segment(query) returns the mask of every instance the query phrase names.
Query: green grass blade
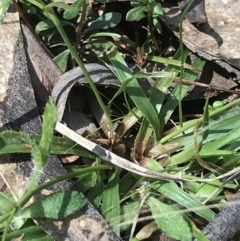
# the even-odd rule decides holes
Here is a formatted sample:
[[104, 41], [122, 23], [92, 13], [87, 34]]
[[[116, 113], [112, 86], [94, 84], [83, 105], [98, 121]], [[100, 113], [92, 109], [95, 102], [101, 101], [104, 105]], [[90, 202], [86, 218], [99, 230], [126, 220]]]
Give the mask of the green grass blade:
[[[151, 102], [156, 109], [158, 114], [161, 113], [161, 110], [167, 94], [168, 94], [168, 88], [172, 85], [174, 78], [160, 78], [155, 84], [153, 88], [158, 90], [162, 93], [161, 94], [157, 94], [155, 90], [154, 92], [156, 93], [150, 93], [151, 97]], [[168, 65], [165, 69], [166, 73], [167, 72], [175, 73], [177, 76], [180, 71], [180, 67], [172, 65]], [[180, 51], [179, 49], [174, 56], [174, 60], [177, 60], [181, 58]], [[185, 59], [186, 59], [188, 52], [188, 50], [186, 50], [184, 55]], [[159, 117], [161, 121], [163, 118], [160, 114]], [[162, 125], [161, 128], [162, 129], [164, 125]]]
[[[208, 136], [204, 143], [207, 143], [216, 140], [230, 132], [232, 129], [236, 128], [240, 128], [240, 121], [239, 123], [240, 116], [238, 108], [234, 109], [232, 109], [223, 113], [222, 115], [214, 118], [215, 119], [211, 118], [209, 120], [209, 127]], [[189, 137], [191, 137], [192, 136], [193, 128], [189, 128], [189, 129], [185, 131], [185, 135], [174, 139], [173, 142], [178, 142], [185, 148], [189, 147], [193, 143], [193, 139]], [[194, 121], [190, 121], [185, 123], [187, 125]], [[202, 152], [204, 150], [201, 150], [201, 154]]]
[[137, 181], [136, 179], [131, 172], [128, 172], [128, 173], [124, 175], [121, 179], [119, 183], [119, 190], [120, 196], [121, 198], [125, 196], [125, 195], [136, 182]]
[[[48, 236], [47, 235], [39, 226], [30, 226], [32, 227], [28, 227], [12, 232], [8, 233], [6, 237], [6, 241], [20, 240], [19, 239], [19, 238], [23, 233], [24, 235], [24, 239], [22, 240], [34, 240], [41, 241], [39, 240], [46, 241], [53, 241], [53, 239], [52, 239]], [[2, 236], [0, 236], [1, 241], [2, 240]]]
[[[200, 184], [200, 186], [197, 191], [195, 195], [196, 198], [201, 198], [203, 201], [203, 198], [206, 198], [210, 196], [216, 189], [217, 188], [216, 185], [212, 185], [211, 183], [202, 183], [204, 184]], [[213, 178], [212, 179], [216, 177], [213, 173], [212, 175], [209, 176], [209, 178]], [[222, 183], [218, 180], [214, 181], [217, 182], [220, 187]], [[218, 189], [218, 193], [215, 194], [217, 195], [219, 194], [223, 191], [220, 189]]]
[[220, 148], [237, 140], [240, 138], [240, 133], [239, 128], [235, 128], [226, 134], [217, 139], [212, 142], [209, 143], [204, 146], [204, 151], [207, 152], [207, 150], [216, 150]]
[[177, 186], [178, 185], [174, 182], [161, 181], [152, 185], [152, 188], [156, 190], [163, 195], [167, 196], [169, 198], [182, 206], [183, 206], [209, 221], [213, 220], [215, 213], [210, 209], [206, 206], [201, 203], [198, 199], [192, 196], [185, 192]]
[[84, 193], [93, 187], [96, 186], [97, 180], [97, 173], [95, 172], [91, 172], [93, 173], [86, 173], [78, 176], [76, 181], [75, 182], [75, 183], [78, 187], [81, 192]]
[[[155, 62], [164, 64], [174, 66], [180, 67], [181, 65], [181, 61], [174, 59], [160, 57], [154, 56], [149, 56], [147, 59], [147, 60]], [[199, 73], [202, 71], [199, 69], [195, 66], [194, 66], [184, 63], [184, 68], [194, 71], [194, 72]]]
[[[195, 156], [195, 147], [196, 146], [192, 145], [188, 147], [182, 151], [176, 154], [171, 157], [171, 161], [170, 166], [173, 166], [184, 163], [194, 158]], [[193, 142], [193, 136], [192, 138], [192, 144]]]
[[120, 221], [120, 207], [119, 188], [119, 175], [117, 171], [116, 171], [112, 173], [111, 173], [107, 184], [105, 188], [105, 190], [103, 194], [102, 208], [102, 212], [109, 224], [114, 226], [113, 227], [113, 229], [116, 234], [116, 235], [120, 236], [120, 227], [112, 225], [121, 222]]
[[[197, 124], [195, 123], [200, 123], [203, 121], [203, 117], [201, 117], [197, 119], [187, 123], [184, 126], [173, 132], [161, 139], [160, 143], [162, 144], [167, 142], [169, 140], [184, 132], [189, 129], [195, 126]], [[209, 113], [209, 117], [212, 118], [218, 116], [222, 113], [223, 113], [227, 110], [234, 107], [235, 106], [240, 103], [240, 99], [237, 99], [225, 105], [214, 110]]]
[[197, 228], [193, 222], [190, 223], [192, 223], [192, 227], [193, 235], [198, 241], [210, 241], [202, 231]]
[[[163, 181], [158, 181], [151, 184], [151, 188], [152, 188], [160, 193], [165, 196], [174, 201], [182, 206], [186, 207], [189, 210], [193, 210], [195, 213], [209, 221], [210, 221], [214, 218], [215, 214], [211, 209], [204, 205], [194, 197], [190, 195], [184, 191], [180, 188], [178, 186], [175, 182], [171, 181], [167, 181], [161, 180]], [[148, 163], [148, 168], [152, 170], [159, 171], [161, 172], [163, 169], [159, 163], [153, 160], [149, 160]]]
[[92, 188], [90, 190], [87, 195], [87, 199], [96, 207], [94, 208], [99, 208], [101, 204], [102, 199], [104, 191], [104, 183], [100, 180], [98, 180], [98, 183]]
[[[165, 125], [170, 118], [173, 112], [178, 105], [179, 93], [181, 87], [178, 85], [176, 85], [170, 96], [167, 100], [165, 104], [163, 106], [160, 114], [160, 118], [164, 120], [163, 126], [164, 125]], [[186, 70], [183, 76], [184, 79], [191, 81], [195, 81], [198, 75], [199, 74], [190, 70]], [[193, 67], [194, 66], [202, 70], [205, 64], [205, 60], [204, 60], [200, 58], [193, 63]], [[192, 86], [185, 86], [185, 88], [182, 88], [181, 93], [182, 98], [184, 97], [191, 87]]]
[[0, 192], [0, 214], [3, 214], [12, 210], [12, 209], [17, 207], [16, 203], [13, 198], [7, 196], [7, 194], [2, 194], [4, 193]]
[[[135, 104], [143, 114], [145, 117], [153, 127], [155, 131], [155, 133], [159, 133], [158, 128], [159, 130], [159, 123], [158, 116], [156, 110], [152, 105], [140, 86], [136, 79], [133, 79], [126, 87], [126, 91]], [[113, 66], [114, 66], [120, 81], [123, 85], [127, 79], [131, 79], [133, 75], [131, 71], [128, 67], [123, 59], [117, 50], [114, 46], [108, 57]]]
[[233, 155], [233, 151], [229, 150], [231, 151], [225, 150], [211, 150], [202, 148], [200, 152], [199, 151], [199, 156], [202, 158], [213, 157], [217, 157], [222, 156], [222, 157], [231, 155], [232, 153]]

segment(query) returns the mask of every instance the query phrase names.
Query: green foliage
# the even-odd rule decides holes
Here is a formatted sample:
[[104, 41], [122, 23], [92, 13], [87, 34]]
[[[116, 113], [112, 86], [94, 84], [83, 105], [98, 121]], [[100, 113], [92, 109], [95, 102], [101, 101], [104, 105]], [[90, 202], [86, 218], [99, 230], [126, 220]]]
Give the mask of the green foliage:
[[[36, 33], [39, 33], [46, 30], [55, 29], [55, 32], [56, 30], [57, 32], [56, 27], [52, 21], [53, 20], [48, 19], [44, 19], [46, 20], [43, 20], [36, 25], [35, 29]], [[71, 26], [72, 24], [69, 22], [64, 20], [60, 20], [62, 21], [60, 22], [62, 26], [63, 27], [69, 25]]]
[[129, 11], [126, 16], [126, 20], [129, 21], [138, 21], [146, 17], [147, 17], [147, 7], [145, 5], [141, 5], [141, 6], [134, 7], [133, 9], [129, 10]]
[[119, 200], [120, 202], [119, 195], [119, 175], [117, 171], [110, 173], [109, 179], [104, 191], [103, 196], [102, 207], [101, 209], [103, 214], [106, 219], [110, 224], [110, 225], [115, 224], [113, 227], [114, 230], [117, 235], [120, 236], [120, 229], [118, 225], [117, 225], [120, 221], [120, 205]]
[[39, 148], [41, 152], [42, 159], [42, 163], [38, 163], [36, 159], [35, 161], [37, 166], [43, 167], [45, 164], [46, 163], [50, 148], [53, 134], [55, 129], [55, 127], [57, 120], [57, 111], [52, 99], [51, 98], [46, 106], [43, 117], [43, 121], [42, 128], [43, 129], [41, 139], [39, 144]]
[[[39, 144], [41, 137], [40, 135], [32, 135], [27, 138], [23, 133], [21, 133], [14, 131], [5, 131], [0, 134], [0, 154], [13, 153], [30, 153], [32, 148], [30, 139], [35, 143]], [[84, 157], [90, 158], [94, 158], [95, 155], [83, 148], [75, 144], [76, 143], [65, 138], [61, 137], [54, 136], [52, 139], [51, 145], [50, 147], [49, 154], [71, 154], [78, 155]]]
[[187, 219], [183, 213], [178, 212], [178, 209], [173, 206], [175, 205], [168, 205], [153, 197], [149, 197], [147, 201], [148, 204], [151, 210], [153, 217], [155, 220], [160, 229], [169, 236], [178, 240], [185, 241], [190, 241], [192, 240], [191, 229], [190, 221]]
[[193, 235], [197, 240], [202, 241], [211, 241], [198, 229], [197, 229], [195, 225], [193, 225], [195, 224], [191, 222], [192, 226]]
[[[213, 211], [203, 204], [197, 199], [198, 196], [195, 197], [190, 195], [177, 186], [177, 184], [173, 182], [162, 181], [152, 185], [152, 188], [160, 193], [165, 196], [179, 204], [187, 208], [187, 210], [194, 210], [194, 212], [205, 219], [209, 221], [212, 221], [215, 215]], [[206, 185], [208, 184], [203, 184]]]
[[[70, 60], [74, 59], [81, 68], [107, 117], [109, 125], [113, 128], [110, 115], [111, 107], [117, 96], [123, 93], [128, 110], [127, 114], [122, 118], [125, 125], [134, 126], [130, 131], [134, 134], [135, 141], [131, 155], [132, 159], [136, 161], [143, 159], [143, 165], [152, 170], [174, 174], [189, 179], [196, 179], [196, 176], [205, 175], [205, 179], [217, 178], [217, 174], [213, 174], [198, 163], [200, 157], [211, 166], [222, 166], [227, 170], [237, 167], [240, 159], [239, 150], [239, 120], [240, 116], [239, 109], [234, 106], [240, 103], [239, 99], [226, 105], [215, 101], [211, 107], [207, 100], [204, 107], [203, 117], [187, 122], [182, 121], [182, 100], [189, 90], [190, 86], [183, 87], [181, 83], [172, 87], [176, 76], [191, 81], [195, 81], [205, 65], [205, 61], [201, 58], [197, 58], [191, 65], [185, 63], [188, 55], [188, 50], [184, 48], [181, 40], [181, 46], [172, 59], [154, 55], [155, 47], [152, 42], [151, 30], [161, 32], [161, 23], [159, 19], [164, 14], [160, 3], [153, 0], [144, 0], [131, 3], [133, 7], [126, 15], [126, 21], [139, 21], [147, 17], [149, 34], [145, 44], [148, 48], [141, 46], [141, 55], [147, 60], [166, 65], [165, 71], [149, 73], [141, 72], [133, 74], [118, 50], [120, 46], [112, 40], [117, 38], [135, 50], [137, 44], [125, 36], [111, 32], [120, 22], [122, 17], [120, 13], [113, 12], [107, 13], [93, 20], [90, 26], [84, 26], [88, 9], [84, 0], [77, 0], [70, 5], [62, 3], [53, 2], [47, 5], [40, 1], [31, 0], [23, 2], [27, 12], [32, 13], [37, 12], [42, 19], [36, 26], [36, 32], [45, 37], [49, 47], [64, 46], [64, 48], [54, 59], [62, 71], [66, 70]], [[7, 131], [0, 134], [0, 154], [13, 153], [31, 153], [35, 162], [37, 169], [32, 181], [23, 197], [17, 202], [6, 196], [0, 194], [0, 206], [4, 207], [1, 211], [0, 224], [7, 230], [6, 220], [11, 224], [11, 213], [16, 214], [11, 225], [18, 228], [25, 222], [25, 218], [39, 217], [52, 219], [63, 218], [79, 210], [84, 204], [84, 198], [75, 192], [65, 191], [53, 193], [38, 200], [26, 207], [28, 200], [37, 192], [55, 183], [76, 176], [76, 182], [86, 196], [103, 214], [118, 236], [128, 233], [136, 217], [141, 214], [142, 202], [150, 207], [151, 213], [150, 218], [154, 218], [159, 228], [173, 238], [181, 240], [190, 240], [195, 237], [202, 241], [208, 240], [190, 220], [194, 216], [210, 221], [214, 218], [215, 214], [209, 207], [199, 200], [208, 197], [216, 190], [215, 196], [220, 196], [222, 191], [217, 188], [223, 184], [222, 180], [215, 180], [208, 183], [200, 183], [192, 182], [179, 185], [172, 181], [154, 181], [142, 178], [131, 173], [123, 174], [117, 171], [104, 172], [111, 167], [100, 165], [79, 169], [68, 168], [69, 173], [36, 187], [36, 181], [50, 154], [75, 154], [95, 160], [95, 155], [65, 138], [53, 136], [55, 124], [57, 119], [54, 105], [51, 100], [46, 107], [43, 119], [43, 132], [41, 136], [35, 135], [30, 136], [12, 131]], [[92, 80], [76, 50], [81, 49], [80, 40], [83, 36], [88, 38], [89, 43], [85, 45], [84, 50], [96, 49], [108, 53], [109, 67], [122, 84], [106, 107], [102, 100], [101, 95]], [[148, 150], [160, 144], [166, 144], [179, 143], [177, 151], [160, 153], [154, 157], [148, 157]], [[168, 134], [163, 133], [176, 107], [179, 107], [180, 119], [182, 123]], [[143, 78], [155, 78], [155, 83], [148, 93], [144, 93], [136, 80]], [[0, 10], [0, 21], [4, 16], [11, 1], [3, 0]], [[27, 236], [35, 232], [36, 238], [39, 230], [35, 227], [21, 228]], [[20, 236], [21, 229], [8, 235], [6, 230], [3, 239], [8, 240]], [[56, 14], [55, 7], [63, 10], [63, 20]], [[169, 164], [161, 166], [162, 156], [167, 156]], [[60, 40], [56, 45], [51, 44], [51, 39], [57, 36]], [[65, 32], [70, 25], [74, 33], [73, 37]], [[230, 183], [225, 186], [237, 190], [237, 185]], [[40, 238], [50, 239], [41, 233]], [[220, 203], [216, 200], [211, 200], [215, 205]], [[181, 29], [184, 13], [179, 24]], [[133, 154], [137, 154], [138, 160]]]
[[102, 180], [98, 180], [98, 184], [97, 182], [96, 185], [90, 189], [87, 195], [87, 199], [97, 208], [99, 208], [101, 204], [102, 199], [105, 187], [104, 188], [104, 184]]
[[224, 105], [222, 101], [216, 101], [214, 102], [212, 107], [215, 108], [222, 107]]
[[2, 24], [4, 18], [9, 8], [11, 1], [9, 0], [2, 0], [0, 4], [0, 24]]
[[91, 172], [93, 173], [86, 173], [82, 175], [77, 177], [76, 183], [79, 187], [82, 192], [84, 193], [93, 187], [96, 186], [98, 180], [98, 176], [97, 176], [96, 172]]
[[[198, 185], [195, 191], [195, 197], [198, 198], [205, 199], [209, 197], [216, 189], [216, 186], [214, 185], [210, 182], [211, 183], [199, 184]], [[217, 177], [213, 174], [212, 174], [208, 177], [211, 178]], [[217, 180], [216, 180], [215, 183], [218, 183], [220, 186], [221, 182]], [[219, 190], [217, 194], [220, 194], [221, 192], [221, 190]], [[203, 210], [205, 214], [205, 210], [203, 208]]]
[[112, 13], [108, 13], [104, 14], [97, 19], [91, 24], [87, 30], [88, 31], [107, 29], [115, 27], [120, 21], [122, 16], [120, 13], [114, 12], [110, 12]]
[[[156, 1], [152, 0], [146, 0], [148, 1], [135, 2], [131, 2], [133, 8], [127, 12], [126, 16], [126, 20], [129, 21], [139, 21], [145, 18], [148, 18], [148, 21], [151, 21], [153, 25], [158, 32], [161, 32], [161, 24], [159, 19], [164, 13], [163, 11], [160, 3]], [[151, 16], [151, 18], [148, 17]], [[150, 28], [150, 23], [149, 26]]]
[[64, 218], [82, 208], [85, 203], [84, 197], [80, 195], [77, 191], [64, 190], [49, 194], [46, 196], [42, 198], [35, 201], [21, 211], [20, 216], [24, 218], [44, 218], [57, 219]]
[[[7, 235], [8, 229], [13, 218], [13, 226], [18, 229], [24, 224], [26, 218], [39, 217], [51, 218], [55, 219], [65, 217], [79, 210], [85, 204], [84, 198], [78, 192], [64, 191], [60, 191], [52, 194], [33, 202], [32, 204], [24, 208], [24, 206], [35, 193], [55, 183], [60, 181], [61, 177], [58, 178], [49, 184], [44, 183], [42, 187], [36, 187], [36, 182], [45, 164], [51, 149], [52, 138], [57, 118], [56, 109], [51, 98], [46, 106], [43, 118], [43, 132], [37, 144], [34, 139], [29, 136], [22, 133], [17, 133], [12, 131], [8, 131], [1, 134], [2, 135], [3, 145], [7, 150], [12, 150], [7, 146], [9, 142], [21, 143], [25, 143], [25, 147], [33, 156], [34, 163], [37, 167], [29, 185], [24, 195], [16, 202], [5, 195], [1, 194], [0, 201], [4, 208], [1, 209], [0, 226], [5, 225], [4, 226], [5, 230], [3, 235], [2, 240], [6, 240], [9, 235]], [[7, 225], [3, 224], [6, 219], [8, 219]], [[17, 216], [13, 216], [16, 214], [17, 212]]]
[[1, 191], [0, 193], [0, 205], [1, 209], [0, 210], [0, 214], [4, 214], [4, 213], [8, 212], [14, 208], [16, 208], [17, 207], [16, 202], [12, 199], [14, 198], [9, 197], [6, 195], [4, 195]]
[[[66, 9], [64, 12], [64, 16], [63, 14], [64, 19], [69, 20], [71, 20], [75, 18], [79, 15], [79, 11], [73, 11], [69, 9]], [[81, 8], [83, 4], [83, 0], [76, 0], [75, 2], [71, 4], [71, 7], [80, 9]]]
[[[24, 232], [24, 234], [23, 241], [30, 241], [34, 240], [41, 241], [52, 241], [52, 239], [38, 226], [37, 226], [33, 223], [29, 224], [31, 225], [24, 225], [26, 226], [16, 231], [10, 232], [12, 233], [7, 234], [6, 239], [6, 241], [11, 241], [13, 240], [21, 237]], [[2, 236], [0, 236], [1, 241], [2, 240]]]
[[148, 0], [147, 3], [148, 1], [148, 5], [152, 13], [153, 17], [157, 17], [156, 16], [158, 17], [164, 14], [163, 10], [160, 3], [157, 2], [153, 0]]
[[25, 12], [30, 15], [33, 15], [37, 13], [37, 8], [30, 3], [26, 1], [22, 0], [18, 1], [21, 3], [21, 7], [23, 11], [24, 12]]
[[69, 49], [66, 49], [66, 50], [62, 52], [58, 55], [53, 58], [53, 60], [58, 66], [61, 70], [63, 72], [65, 72], [67, 68], [68, 60], [70, 52]]
[[129, 228], [127, 227], [131, 226], [137, 214], [139, 209], [140, 203], [139, 201], [134, 201], [132, 202], [126, 203], [122, 208], [123, 218], [121, 227], [123, 230]]
[[139, 241], [139, 239], [135, 237], [130, 240], [132, 241]]
[[159, 127], [159, 122], [156, 110], [155, 109], [152, 105], [147, 97], [144, 93], [142, 89], [137, 81], [137, 79], [133, 79], [133, 77], [131, 71], [126, 64], [124, 60], [119, 53], [115, 47], [113, 47], [111, 53], [108, 55], [109, 61], [113, 64], [111, 65], [115, 66], [116, 75], [123, 85], [125, 81], [129, 79], [132, 79], [127, 85], [125, 89], [128, 94], [135, 104], [140, 110], [148, 121], [150, 122], [154, 129], [156, 135], [160, 132], [158, 131]]

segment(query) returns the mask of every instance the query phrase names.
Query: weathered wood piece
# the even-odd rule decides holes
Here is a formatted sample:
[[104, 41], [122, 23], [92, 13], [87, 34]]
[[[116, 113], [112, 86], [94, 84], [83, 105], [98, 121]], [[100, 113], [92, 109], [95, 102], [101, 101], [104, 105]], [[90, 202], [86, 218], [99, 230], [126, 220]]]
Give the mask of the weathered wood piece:
[[25, 24], [21, 24], [22, 34], [23, 32], [24, 45], [26, 52], [27, 61], [28, 69], [35, 96], [37, 103], [39, 108], [43, 109], [49, 97], [54, 86], [59, 79], [62, 74], [61, 70], [57, 66], [49, 56], [43, 48], [30, 30]]
[[[200, 4], [204, 3], [204, 9], [201, 13], [201, 8], [194, 13], [200, 15], [195, 17], [188, 15], [187, 18], [183, 22], [183, 42], [189, 49], [208, 60], [212, 61], [218, 64], [229, 72], [236, 74], [238, 81], [240, 78], [240, 41], [239, 37], [240, 27], [240, 7], [239, 9], [240, 1], [238, 0], [227, 0], [223, 1], [215, 0], [205, 0], [199, 1], [195, 1]], [[173, 31], [178, 38], [179, 36], [179, 24], [182, 11], [176, 6], [168, 4], [168, 0], [163, 3], [165, 14], [163, 18], [166, 23]], [[183, 2], [189, 2], [188, 0]]]

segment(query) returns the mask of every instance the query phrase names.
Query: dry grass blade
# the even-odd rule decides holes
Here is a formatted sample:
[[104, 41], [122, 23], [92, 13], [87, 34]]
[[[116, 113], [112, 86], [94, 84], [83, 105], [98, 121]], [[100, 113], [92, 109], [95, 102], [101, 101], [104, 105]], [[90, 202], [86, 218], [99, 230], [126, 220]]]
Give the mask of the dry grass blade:
[[79, 144], [81, 146], [92, 152], [97, 155], [104, 160], [112, 164], [141, 176], [148, 177], [155, 179], [166, 180], [182, 181], [201, 182], [209, 182], [227, 177], [235, 173], [240, 171], [240, 167], [235, 168], [232, 170], [228, 172], [213, 179], [196, 179], [190, 180], [182, 178], [176, 175], [172, 175], [159, 172], [152, 171], [145, 168], [136, 164], [132, 163], [126, 159], [122, 158], [111, 152], [94, 143], [79, 135], [66, 126], [62, 124], [59, 122], [57, 122], [55, 130], [65, 136]]
[[142, 176], [158, 179], [181, 181], [188, 181], [187, 179], [183, 179], [177, 176], [167, 174], [163, 173], [160, 173], [146, 169], [146, 168], [142, 167], [130, 162], [127, 160], [118, 156], [111, 152], [101, 147], [94, 143], [79, 135], [64, 125], [59, 122], [57, 122], [56, 127], [56, 131], [69, 138], [88, 150], [92, 151], [94, 153], [104, 160], [112, 164], [124, 169]]

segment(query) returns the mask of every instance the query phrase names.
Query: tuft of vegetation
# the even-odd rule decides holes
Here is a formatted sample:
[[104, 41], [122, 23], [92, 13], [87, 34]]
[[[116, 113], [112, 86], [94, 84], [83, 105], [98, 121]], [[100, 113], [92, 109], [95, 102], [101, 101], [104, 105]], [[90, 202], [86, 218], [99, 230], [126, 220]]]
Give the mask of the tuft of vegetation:
[[[179, 48], [171, 58], [157, 56], [158, 48], [155, 40], [154, 31], [161, 33], [162, 29], [159, 19], [164, 13], [160, 3], [153, 0], [142, 0], [138, 2], [131, 2], [133, 8], [126, 13], [126, 22], [146, 20], [149, 32], [138, 53], [138, 44], [126, 36], [110, 31], [121, 22], [122, 14], [115, 12], [108, 12], [94, 19], [87, 1], [77, 0], [70, 4], [29, 0], [21, 0], [19, 4], [25, 13], [37, 16], [42, 20], [35, 24], [35, 31], [44, 38], [47, 45], [52, 49], [61, 46], [61, 50], [54, 59], [62, 71], [66, 71], [70, 62], [72, 66], [78, 65], [87, 79], [89, 85], [106, 117], [109, 132], [105, 131], [105, 138], [109, 140], [116, 134], [115, 126], [119, 118], [126, 128], [119, 134], [122, 138], [134, 126], [134, 141], [131, 147], [130, 161], [135, 161], [148, 169], [161, 173], [166, 173], [187, 180], [183, 182], [176, 182], [172, 180], [155, 180], [137, 175], [131, 172], [124, 172], [109, 165], [103, 165], [101, 160], [97, 155], [66, 138], [57, 136], [54, 132], [57, 121], [57, 110], [51, 98], [46, 106], [43, 118], [43, 130], [41, 135], [32, 135], [11, 131], [5, 131], [0, 134], [1, 141], [0, 154], [13, 153], [31, 153], [36, 168], [32, 180], [25, 193], [19, 200], [15, 201], [11, 195], [0, 194], [0, 227], [3, 231], [1, 240], [10, 240], [24, 233], [26, 238], [39, 237], [51, 240], [40, 228], [28, 223], [30, 218], [38, 217], [52, 219], [60, 219], [72, 214], [83, 207], [85, 198], [73, 191], [63, 191], [50, 194], [29, 204], [31, 197], [55, 183], [74, 177], [85, 196], [101, 213], [117, 235], [125, 240], [142, 240], [148, 238], [158, 230], [177, 240], [189, 241], [195, 238], [201, 241], [208, 240], [198, 227], [198, 223], [212, 221], [216, 213], [216, 207], [220, 208], [226, 201], [222, 191], [223, 186], [237, 192], [238, 184], [228, 183], [224, 179], [239, 171], [239, 153], [240, 125], [239, 98], [227, 104], [218, 101], [211, 106], [207, 96], [201, 118], [185, 121], [182, 109], [182, 101], [191, 87], [183, 85], [182, 80], [195, 81], [205, 65], [205, 60], [197, 57], [191, 65], [186, 63], [189, 51], [184, 47], [181, 39]], [[85, 52], [90, 48], [97, 49], [103, 53], [100, 59], [112, 72], [121, 83], [121, 87], [117, 89], [112, 99], [106, 103], [85, 66], [80, 50], [82, 38], [88, 38], [88, 42], [84, 47]], [[35, 186], [48, 157], [53, 154], [71, 154], [91, 159], [96, 164], [83, 167], [73, 165], [65, 167], [68, 173], [38, 186]], [[119, 41], [123, 42], [129, 49], [134, 49], [139, 61], [149, 61], [164, 64], [166, 70], [148, 73], [141, 71], [133, 73], [123, 56]], [[112, 107], [119, 104], [115, 101], [121, 94], [124, 98], [126, 113], [115, 120], [111, 114]], [[144, 92], [137, 80], [144, 77], [156, 80], [148, 92]], [[0, 21], [2, 21], [10, 4], [10, 0], [3, 0], [0, 10]], [[179, 123], [175, 123], [171, 130], [167, 127], [176, 108], [179, 114]], [[185, 15], [193, 1], [190, 1], [185, 10], [179, 23], [180, 29]], [[172, 87], [176, 76], [180, 76], [180, 83]], [[89, 16], [93, 18], [90, 26], [85, 27]], [[65, 32], [72, 28], [74, 36]], [[52, 38], [59, 42], [53, 44]]]

